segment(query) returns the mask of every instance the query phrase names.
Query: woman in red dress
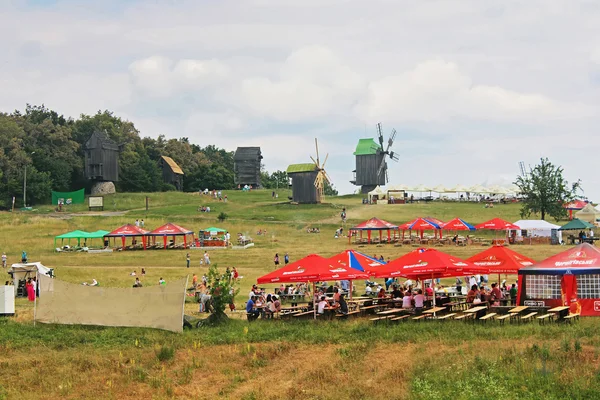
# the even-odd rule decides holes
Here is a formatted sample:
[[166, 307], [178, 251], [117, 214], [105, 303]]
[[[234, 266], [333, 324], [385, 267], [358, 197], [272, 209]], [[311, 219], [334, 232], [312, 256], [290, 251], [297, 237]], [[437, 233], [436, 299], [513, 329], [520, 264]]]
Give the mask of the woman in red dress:
[[34, 286], [32, 281], [31, 278], [29, 278], [26, 283], [26, 288], [28, 296], [29, 301], [35, 301], [35, 299], [36, 295]]

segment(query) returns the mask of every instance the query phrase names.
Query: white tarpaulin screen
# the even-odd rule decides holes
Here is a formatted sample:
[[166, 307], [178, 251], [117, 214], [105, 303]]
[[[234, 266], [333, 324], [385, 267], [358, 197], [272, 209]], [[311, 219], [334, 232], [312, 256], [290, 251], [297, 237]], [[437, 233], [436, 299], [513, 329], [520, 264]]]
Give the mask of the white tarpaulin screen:
[[69, 283], [40, 275], [40, 297], [37, 301], [36, 321], [46, 323], [133, 327], [146, 327], [162, 329], [181, 333], [183, 326], [183, 309], [187, 279], [171, 282], [166, 285], [161, 285], [138, 288], [107, 288], [99, 286], [87, 286]]

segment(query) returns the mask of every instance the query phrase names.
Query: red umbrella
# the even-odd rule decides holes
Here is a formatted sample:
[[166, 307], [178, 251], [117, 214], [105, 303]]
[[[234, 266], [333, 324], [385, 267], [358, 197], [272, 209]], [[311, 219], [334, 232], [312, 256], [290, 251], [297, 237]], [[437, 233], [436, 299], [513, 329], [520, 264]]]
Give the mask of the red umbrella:
[[576, 210], [580, 210], [584, 208], [584, 207], [589, 203], [583, 200], [576, 200], [571, 202], [564, 205], [563, 207], [567, 210], [569, 211], [569, 219], [572, 220], [573, 218], [573, 211]]
[[492, 246], [492, 247], [465, 260], [479, 266], [489, 268], [491, 273], [516, 274], [521, 268], [533, 265], [535, 261], [508, 248], [503, 246]]
[[461, 219], [457, 217], [449, 221], [442, 225], [442, 228], [448, 230], [454, 231], [465, 230], [471, 231], [476, 230], [474, 226]]
[[469, 262], [435, 249], [417, 249], [406, 254], [377, 269], [374, 274], [375, 277], [393, 277], [400, 276], [409, 278], [422, 279], [449, 277], [481, 274], [485, 274], [489, 272], [489, 268], [479, 267]]
[[438, 222], [442, 223], [438, 220], [436, 222], [428, 218], [423, 218], [419, 217], [419, 218], [404, 224], [399, 227], [399, 229], [406, 230], [413, 230], [421, 232], [421, 238], [423, 235], [423, 230], [429, 230], [440, 231], [440, 239], [441, 237], [441, 225]]
[[374, 217], [366, 221], [349, 229], [349, 233], [348, 237], [350, 242], [352, 235], [352, 231], [359, 231], [362, 239], [362, 231], [367, 231], [368, 238], [369, 244], [371, 241], [371, 231], [379, 231], [379, 237], [381, 242], [382, 236], [382, 231], [387, 230], [388, 242], [391, 238], [390, 231], [393, 230], [398, 230], [398, 226], [383, 220]]
[[498, 284], [500, 284], [500, 274], [514, 274], [518, 273], [519, 269], [533, 265], [535, 261], [508, 248], [503, 246], [492, 246], [492, 247], [467, 259], [467, 261], [471, 262], [477, 266], [489, 268], [491, 273], [498, 274]]
[[519, 227], [507, 221], [503, 220], [499, 218], [495, 218], [475, 226], [477, 230], [481, 229], [498, 230], [520, 230]]
[[344, 267], [348, 267], [370, 274], [375, 270], [386, 264], [383, 262], [367, 255], [353, 250], [346, 250], [341, 253], [335, 255], [327, 259], [334, 265], [338, 265]]
[[344, 280], [369, 279], [369, 274], [352, 268], [343, 266], [338, 264], [334, 265], [330, 260], [315, 254], [312, 254], [302, 259], [294, 262], [265, 275], [257, 279], [257, 283], [262, 284], [266, 283], [293, 282], [313, 282], [331, 280]]

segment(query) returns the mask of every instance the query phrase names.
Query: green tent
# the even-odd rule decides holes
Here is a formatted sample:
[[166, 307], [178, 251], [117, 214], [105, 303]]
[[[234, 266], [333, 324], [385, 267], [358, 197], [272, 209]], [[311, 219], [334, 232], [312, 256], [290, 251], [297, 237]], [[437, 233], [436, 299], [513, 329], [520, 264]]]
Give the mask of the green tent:
[[203, 230], [203, 231], [208, 232], [213, 232], [222, 233], [227, 232], [227, 230], [219, 228], [214, 227], [210, 227], [208, 228]]
[[83, 231], [79, 230], [76, 230], [69, 232], [56, 236], [54, 240], [54, 245], [56, 248], [56, 243], [57, 239], [61, 239], [61, 243], [64, 243], [65, 238], [66, 239], [70, 242], [71, 239], [77, 239], [78, 243], [78, 247], [80, 245], [80, 241], [83, 237], [85, 240], [89, 234], [90, 233]]
[[582, 230], [594, 228], [594, 225], [593, 225], [586, 221], [575, 218], [565, 225], [558, 229], [561, 231], [570, 230]]
[[91, 239], [102, 238], [111, 232], [104, 230], [96, 230], [98, 231], [88, 233], [88, 236], [86, 236], [87, 239]]

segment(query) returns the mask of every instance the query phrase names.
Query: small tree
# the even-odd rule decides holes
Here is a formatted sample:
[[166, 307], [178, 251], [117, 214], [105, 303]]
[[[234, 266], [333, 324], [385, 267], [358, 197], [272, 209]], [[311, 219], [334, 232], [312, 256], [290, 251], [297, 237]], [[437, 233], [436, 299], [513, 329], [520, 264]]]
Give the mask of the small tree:
[[563, 177], [563, 171], [562, 167], [553, 165], [547, 158], [542, 158], [539, 165], [536, 165], [530, 173], [525, 176], [518, 176], [515, 185], [519, 187], [520, 192], [523, 197], [522, 202], [521, 217], [528, 217], [533, 213], [540, 214], [543, 221], [549, 215], [557, 220], [568, 216], [564, 204], [575, 199], [579, 190], [581, 189], [581, 184], [580, 180], [570, 185]]
[[218, 324], [228, 319], [225, 310], [229, 304], [233, 303], [235, 296], [239, 290], [236, 285], [230, 274], [225, 273], [221, 274], [218, 269], [217, 265], [212, 264], [209, 268], [208, 277], [209, 294], [211, 295], [212, 301], [213, 313], [208, 318], [208, 323]]
[[221, 222], [225, 221], [228, 217], [228, 215], [226, 213], [222, 212], [217, 216], [218, 221]]

